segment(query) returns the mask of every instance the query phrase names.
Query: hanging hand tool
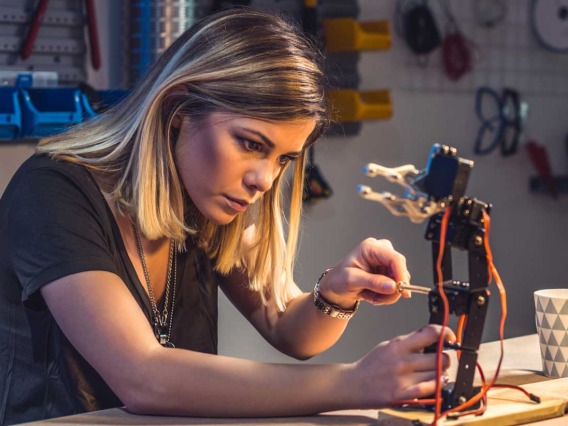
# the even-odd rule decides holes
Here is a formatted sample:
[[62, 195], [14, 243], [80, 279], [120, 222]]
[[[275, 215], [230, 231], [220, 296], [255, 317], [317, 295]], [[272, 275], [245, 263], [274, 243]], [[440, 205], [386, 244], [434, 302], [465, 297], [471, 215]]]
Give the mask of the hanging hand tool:
[[96, 17], [96, 14], [94, 0], [85, 0], [86, 16], [89, 39], [91, 58], [92, 67], [97, 71], [100, 67], [101, 62], [100, 55], [100, 50]]
[[25, 60], [30, 56], [32, 49], [34, 43], [36, 39], [46, 10], [49, 2], [49, 0], [39, 0], [38, 6], [36, 8], [32, 20], [30, 24], [29, 29], [21, 49], [20, 54], [21, 58]]
[[541, 181], [547, 189], [550, 194], [554, 199], [558, 198], [559, 192], [557, 183], [552, 173], [552, 169], [550, 163], [547, 150], [545, 146], [533, 140], [526, 143], [526, 147], [528, 151], [530, 159], [538, 174]]
[[[92, 65], [95, 70], [99, 69], [101, 64], [99, 43], [94, 0], [85, 0], [84, 7], [86, 17]], [[27, 34], [20, 51], [21, 58], [25, 60], [30, 56], [45, 14], [50, 0], [39, 0], [38, 4], [34, 12]]]

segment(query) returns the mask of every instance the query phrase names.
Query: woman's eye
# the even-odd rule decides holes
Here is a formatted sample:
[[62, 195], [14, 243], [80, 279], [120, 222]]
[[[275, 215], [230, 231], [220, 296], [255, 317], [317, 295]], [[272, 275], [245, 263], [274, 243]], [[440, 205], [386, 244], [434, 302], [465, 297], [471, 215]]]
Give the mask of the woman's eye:
[[296, 157], [288, 156], [289, 155], [285, 155], [280, 157], [279, 162], [282, 166], [286, 166], [285, 165], [296, 160]]
[[259, 143], [252, 141], [248, 139], [242, 138], [242, 143], [245, 149], [249, 151], [261, 151], [263, 146]]

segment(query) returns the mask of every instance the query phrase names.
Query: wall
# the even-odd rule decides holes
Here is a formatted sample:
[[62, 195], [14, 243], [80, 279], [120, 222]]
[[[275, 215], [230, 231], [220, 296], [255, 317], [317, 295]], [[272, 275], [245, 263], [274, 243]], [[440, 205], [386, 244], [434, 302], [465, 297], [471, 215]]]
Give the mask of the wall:
[[[497, 153], [484, 157], [474, 156], [472, 147], [478, 124], [473, 110], [475, 86], [487, 83], [498, 89], [512, 81], [531, 107], [523, 140], [534, 138], [549, 147], [554, 172], [566, 175], [568, 167], [564, 138], [568, 130], [566, 120], [568, 114], [567, 87], [559, 77], [567, 70], [567, 56], [544, 52], [532, 38], [527, 23], [528, 0], [506, 1], [509, 7], [508, 24], [494, 33], [484, 33], [475, 27], [471, 14], [472, 1], [452, 2], [467, 31], [476, 36], [480, 49], [475, 72], [457, 84], [447, 82], [439, 68], [439, 52], [432, 56], [429, 67], [420, 70], [399, 37], [394, 36], [392, 49], [387, 52], [363, 52], [359, 65], [362, 89], [389, 88], [393, 96], [394, 116], [391, 120], [367, 122], [357, 136], [324, 138], [317, 147], [316, 161], [334, 191], [334, 197], [306, 209], [296, 280], [305, 291], [311, 291], [315, 281], [324, 269], [336, 263], [360, 241], [367, 237], [388, 238], [406, 256], [415, 284], [432, 283], [430, 246], [423, 238], [425, 226], [412, 224], [407, 219], [394, 217], [381, 205], [361, 199], [356, 192], [356, 186], [362, 182], [378, 190], [400, 191], [384, 180], [365, 178], [360, 171], [369, 160], [389, 167], [411, 163], [423, 169], [430, 148], [434, 142], [456, 146], [460, 156], [476, 160], [467, 194], [493, 204], [491, 243], [496, 264], [508, 290], [508, 316], [505, 335], [511, 337], [535, 332], [532, 293], [537, 288], [566, 286], [565, 242], [568, 238], [567, 195], [557, 199], [528, 192], [528, 178], [535, 173], [524, 148], [515, 156], [503, 159]], [[381, 341], [422, 326], [429, 320], [425, 296], [416, 295], [411, 299], [383, 307], [362, 306], [341, 340], [335, 347], [309, 362], [353, 361]], [[265, 343], [225, 298], [220, 298], [220, 350], [223, 354], [274, 361], [291, 361]], [[91, 73], [91, 80], [98, 89], [120, 80], [117, 36], [101, 31], [104, 46], [103, 65], [107, 59], [113, 64], [113, 70]], [[18, 165], [32, 151], [30, 146], [0, 146], [0, 192]], [[393, 19], [395, 1], [359, 0], [361, 15], [368, 19]], [[497, 289], [492, 285], [492, 298], [484, 338], [492, 341], [498, 337], [499, 306]], [[99, 28], [106, 28], [103, 23], [118, 19], [118, 3], [99, 1]], [[455, 279], [468, 280], [463, 253], [454, 253]], [[511, 34], [522, 37], [519, 45], [507, 38]], [[489, 61], [483, 52], [490, 52], [497, 63]], [[502, 60], [516, 52], [509, 62]]]
[[[553, 170], [559, 174], [568, 174], [568, 158], [563, 138], [567, 135], [568, 85], [549, 86], [550, 76], [567, 75], [568, 56], [545, 52], [535, 41], [528, 26], [528, 1], [507, 1], [509, 16], [500, 29], [480, 30], [472, 20], [472, 1], [451, 2], [466, 32], [479, 45], [479, 56], [473, 73], [457, 83], [449, 82], [440, 71], [439, 52], [432, 56], [426, 69], [419, 68], [401, 39], [394, 35], [392, 49], [386, 52], [364, 52], [359, 64], [362, 89], [391, 88], [395, 113], [391, 120], [367, 122], [358, 136], [323, 139], [316, 148], [316, 161], [334, 191], [333, 198], [307, 208], [297, 271], [297, 281], [305, 291], [310, 291], [321, 272], [338, 261], [360, 241], [367, 237], [388, 238], [406, 257], [414, 282], [421, 284], [432, 283], [432, 263], [430, 245], [424, 238], [425, 225], [413, 224], [405, 218], [393, 217], [382, 205], [361, 199], [356, 191], [357, 184], [368, 184], [376, 191], [402, 192], [384, 180], [366, 178], [361, 172], [363, 165], [372, 162], [391, 167], [408, 163], [424, 169], [431, 144], [440, 143], [455, 146], [460, 156], [476, 161], [466, 194], [493, 204], [491, 244], [496, 265], [507, 288], [508, 315], [504, 335], [511, 337], [535, 332], [534, 323], [533, 291], [538, 288], [566, 286], [567, 267], [565, 246], [568, 239], [567, 194], [555, 200], [546, 195], [529, 193], [528, 178], [536, 174], [523, 145], [516, 156], [504, 158], [495, 153], [481, 158], [473, 154], [473, 142], [479, 125], [474, 112], [475, 87], [482, 84], [498, 89], [509, 83], [518, 89], [530, 110], [522, 143], [532, 138], [546, 145], [550, 152]], [[422, 326], [429, 320], [425, 296], [415, 295], [410, 299], [385, 307], [374, 307], [364, 304], [340, 341], [326, 353], [314, 358], [312, 362], [351, 361], [364, 354], [379, 342]], [[221, 329], [221, 350], [227, 354], [282, 361], [288, 360], [262, 341], [228, 304], [222, 301], [221, 322], [232, 325]], [[393, 19], [395, 1], [359, 0], [361, 15], [368, 19]], [[497, 288], [491, 284], [492, 298], [483, 340], [497, 340], [501, 312]], [[466, 259], [464, 253], [454, 251], [454, 278], [468, 281]], [[430, 2], [438, 14], [437, 2]]]

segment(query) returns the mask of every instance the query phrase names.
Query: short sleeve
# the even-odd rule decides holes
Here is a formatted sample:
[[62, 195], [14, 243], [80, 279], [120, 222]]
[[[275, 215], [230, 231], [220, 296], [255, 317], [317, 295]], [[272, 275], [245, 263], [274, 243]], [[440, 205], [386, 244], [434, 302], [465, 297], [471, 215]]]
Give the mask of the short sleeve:
[[[81, 168], [81, 173], [66, 173], [56, 167], [32, 169], [19, 178], [11, 195], [7, 220], [9, 255], [13, 270], [22, 286], [22, 301], [26, 301], [44, 285], [68, 275], [91, 270], [103, 270], [116, 273], [117, 268], [110, 241], [112, 235], [109, 231], [109, 215], [102, 195], [86, 171]], [[82, 166], [68, 164], [69, 168], [78, 168]]]

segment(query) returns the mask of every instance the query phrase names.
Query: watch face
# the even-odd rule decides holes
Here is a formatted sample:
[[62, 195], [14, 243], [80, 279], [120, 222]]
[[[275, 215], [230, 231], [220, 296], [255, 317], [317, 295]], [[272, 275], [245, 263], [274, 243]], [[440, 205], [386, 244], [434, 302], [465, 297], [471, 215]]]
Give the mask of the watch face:
[[531, 6], [531, 18], [533, 31], [538, 41], [547, 49], [558, 52], [568, 52], [568, 0], [533, 0]]

